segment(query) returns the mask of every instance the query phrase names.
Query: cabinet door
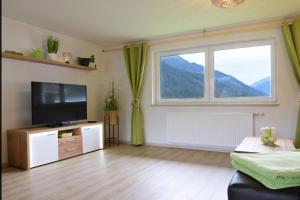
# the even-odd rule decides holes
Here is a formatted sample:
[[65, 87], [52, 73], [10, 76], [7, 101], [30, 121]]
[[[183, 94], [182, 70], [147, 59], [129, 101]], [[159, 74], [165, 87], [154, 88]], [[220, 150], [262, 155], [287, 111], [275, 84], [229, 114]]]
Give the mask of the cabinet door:
[[82, 133], [83, 147], [83, 153], [85, 153], [96, 150], [101, 149], [103, 149], [103, 125], [93, 125], [91, 126], [86, 126], [81, 128]]
[[58, 159], [58, 132], [56, 131], [49, 131], [51, 132], [47, 132], [32, 134], [29, 135], [29, 140], [30, 160], [30, 168], [45, 164], [59, 160]]

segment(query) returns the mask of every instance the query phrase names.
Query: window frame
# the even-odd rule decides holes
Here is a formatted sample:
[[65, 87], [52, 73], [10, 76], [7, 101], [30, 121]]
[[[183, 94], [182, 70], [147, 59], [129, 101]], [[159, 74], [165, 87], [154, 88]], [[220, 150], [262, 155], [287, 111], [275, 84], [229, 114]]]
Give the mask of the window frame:
[[[277, 77], [276, 54], [276, 47], [275, 38], [267, 38], [265, 39], [261, 39], [246, 41], [230, 42], [222, 44], [205, 45], [201, 46], [196, 46], [181, 48], [168, 49], [164, 50], [154, 51], [152, 59], [153, 61], [153, 74], [152, 79], [153, 83], [152, 96], [152, 105], [278, 105], [277, 98]], [[214, 51], [223, 50], [227, 50], [239, 48], [243, 48], [259, 46], [263, 46], [266, 45], [270, 45], [271, 49], [271, 97], [238, 97], [216, 98], [214, 95], [214, 55]], [[170, 99], [161, 99], [160, 94], [160, 57], [165, 56], [169, 56], [186, 54], [193, 53], [201, 53], [205, 53], [205, 64], [204, 71], [205, 69], [204, 78], [204, 98]]]
[[[222, 103], [232, 103], [230, 102], [237, 103], [235, 102], [242, 103], [266, 103], [275, 102], [277, 98], [276, 89], [277, 88], [276, 83], [276, 74], [275, 53], [275, 41], [273, 40], [257, 40], [259, 41], [241, 42], [234, 44], [215, 45], [212, 47], [210, 49], [211, 60], [210, 61], [211, 65], [210, 69], [212, 75], [210, 76], [211, 80], [210, 84], [211, 98], [211, 102]], [[223, 98], [216, 98], [214, 94], [215, 87], [214, 74], [213, 76], [215, 66], [214, 63], [214, 53], [215, 51], [224, 50], [228, 50], [240, 48], [244, 48], [261, 46], [265, 46], [266, 45], [270, 45], [271, 50], [270, 54], [271, 64], [271, 96], [269, 97], [235, 97], [229, 98], [231, 97]]]
[[[158, 102], [162, 104], [166, 104], [170, 103], [175, 104], [186, 104], [203, 103], [208, 102], [208, 87], [207, 87], [209, 79], [208, 80], [208, 76], [209, 71], [207, 68], [208, 62], [208, 48], [205, 48], [198, 47], [194, 48], [190, 48], [171, 50], [163, 51], [159, 52], [155, 52], [155, 60], [154, 58], [156, 68], [156, 72], [155, 76], [157, 81], [155, 81], [156, 85], [155, 89], [156, 93], [155, 98], [156, 102]], [[160, 58], [164, 56], [170, 56], [186, 54], [191, 54], [194, 53], [204, 53], [205, 55], [204, 78], [204, 97], [202, 98], [198, 98], [172, 99], [162, 99], [160, 95], [161, 94], [160, 87]]]

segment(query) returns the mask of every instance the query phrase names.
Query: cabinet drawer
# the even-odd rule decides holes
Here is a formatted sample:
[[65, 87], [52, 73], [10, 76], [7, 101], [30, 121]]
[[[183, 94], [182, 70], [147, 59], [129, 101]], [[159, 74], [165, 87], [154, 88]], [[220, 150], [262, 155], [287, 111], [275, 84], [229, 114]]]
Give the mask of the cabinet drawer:
[[59, 138], [59, 158], [60, 160], [63, 159], [79, 155], [83, 153], [82, 150], [82, 137], [80, 136], [73, 136], [71, 137], [63, 138]]
[[82, 153], [82, 146], [74, 146], [72, 147], [67, 147], [61, 150], [60, 150], [59, 154], [59, 158], [60, 160], [62, 159], [69, 158], [74, 156], [81, 155]]
[[82, 142], [82, 136], [70, 136], [72, 137], [60, 138], [59, 139], [59, 146], [64, 145], [72, 144]]
[[82, 146], [82, 140], [81, 136], [71, 136], [73, 137], [63, 138], [59, 138], [59, 145], [58, 143], [59, 148], [59, 152], [63, 150], [65, 148], [80, 146]]

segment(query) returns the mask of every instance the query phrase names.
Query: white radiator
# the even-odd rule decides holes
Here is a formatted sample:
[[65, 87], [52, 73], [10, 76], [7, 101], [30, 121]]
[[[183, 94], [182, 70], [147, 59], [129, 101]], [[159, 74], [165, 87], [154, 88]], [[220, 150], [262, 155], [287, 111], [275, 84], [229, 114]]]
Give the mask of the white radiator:
[[197, 148], [209, 149], [214, 150], [229, 151], [236, 147], [243, 139], [244, 137], [253, 135], [253, 113], [211, 113], [189, 112], [167, 112], [167, 140], [168, 144], [176, 146], [181, 146]]

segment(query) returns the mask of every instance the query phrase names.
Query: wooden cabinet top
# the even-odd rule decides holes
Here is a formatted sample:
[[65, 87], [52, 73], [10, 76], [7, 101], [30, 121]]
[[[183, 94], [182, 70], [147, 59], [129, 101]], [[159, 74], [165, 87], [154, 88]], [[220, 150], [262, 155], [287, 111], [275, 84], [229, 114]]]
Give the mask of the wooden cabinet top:
[[52, 127], [48, 127], [42, 126], [44, 127], [32, 127], [28, 128], [14, 129], [6, 131], [9, 133], [20, 133], [31, 134], [44, 132], [53, 131], [58, 131], [74, 129], [88, 126], [99, 125], [103, 124], [103, 122], [87, 123], [89, 122], [80, 122], [80, 123], [68, 126]]

